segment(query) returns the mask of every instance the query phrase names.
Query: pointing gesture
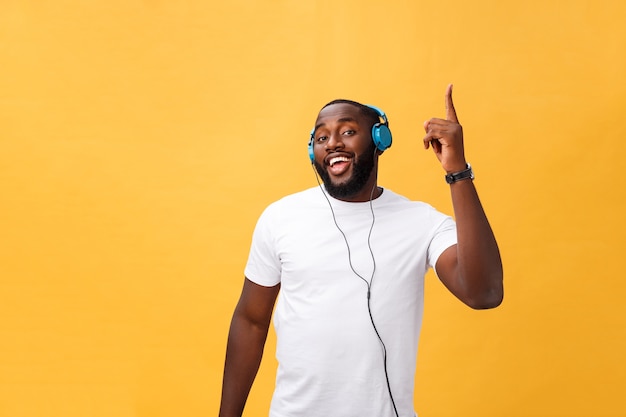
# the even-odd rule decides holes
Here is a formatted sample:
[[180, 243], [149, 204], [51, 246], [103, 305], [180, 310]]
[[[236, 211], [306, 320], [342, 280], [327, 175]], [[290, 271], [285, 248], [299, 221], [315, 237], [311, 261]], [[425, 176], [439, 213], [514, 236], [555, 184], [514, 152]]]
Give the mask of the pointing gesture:
[[426, 134], [423, 140], [425, 149], [432, 148], [445, 171], [449, 173], [463, 171], [466, 167], [466, 162], [464, 154], [463, 137], [462, 127], [459, 123], [452, 99], [452, 83], [447, 88], [445, 96], [446, 119], [432, 118], [424, 123], [424, 127]]

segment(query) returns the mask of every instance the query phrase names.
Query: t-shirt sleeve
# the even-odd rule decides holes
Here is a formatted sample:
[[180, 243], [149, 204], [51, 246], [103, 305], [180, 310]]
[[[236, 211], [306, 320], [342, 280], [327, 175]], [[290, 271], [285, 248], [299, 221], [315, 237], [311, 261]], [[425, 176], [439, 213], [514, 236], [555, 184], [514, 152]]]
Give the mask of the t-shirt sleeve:
[[258, 220], [252, 237], [252, 241], [248, 259], [244, 272], [246, 278], [257, 284], [264, 286], [274, 286], [280, 283], [281, 271], [281, 266], [280, 259], [276, 251], [275, 238], [273, 234], [272, 220], [273, 216], [272, 208], [270, 205], [263, 213]]
[[434, 269], [439, 256], [449, 247], [457, 243], [457, 238], [456, 225], [453, 219], [449, 216], [438, 213], [440, 217], [434, 232], [434, 234], [428, 249], [428, 265]]

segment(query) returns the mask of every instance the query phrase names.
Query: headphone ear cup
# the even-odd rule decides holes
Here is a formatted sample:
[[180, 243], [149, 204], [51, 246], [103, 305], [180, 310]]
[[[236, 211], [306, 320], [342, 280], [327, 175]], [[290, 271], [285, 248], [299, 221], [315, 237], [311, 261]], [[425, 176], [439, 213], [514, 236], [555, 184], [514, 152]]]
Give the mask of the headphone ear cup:
[[314, 140], [314, 129], [311, 130], [310, 139], [308, 145], [308, 153], [311, 163], [314, 163], [314, 152], [313, 148]]
[[376, 123], [372, 128], [372, 138], [377, 149], [382, 152], [390, 147], [392, 143], [392, 136], [390, 130], [386, 124]]

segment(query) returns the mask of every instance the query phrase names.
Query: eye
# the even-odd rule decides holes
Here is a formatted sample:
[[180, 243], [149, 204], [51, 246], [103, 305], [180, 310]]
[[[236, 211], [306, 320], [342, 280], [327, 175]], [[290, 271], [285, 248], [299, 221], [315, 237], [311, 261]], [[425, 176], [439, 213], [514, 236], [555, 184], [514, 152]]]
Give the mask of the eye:
[[347, 130], [343, 132], [342, 131], [342, 135], [350, 136], [355, 134], [357, 132], [354, 130]]
[[316, 138], [316, 142], [318, 142], [318, 143], [326, 141], [329, 138], [326, 136], [320, 136]]

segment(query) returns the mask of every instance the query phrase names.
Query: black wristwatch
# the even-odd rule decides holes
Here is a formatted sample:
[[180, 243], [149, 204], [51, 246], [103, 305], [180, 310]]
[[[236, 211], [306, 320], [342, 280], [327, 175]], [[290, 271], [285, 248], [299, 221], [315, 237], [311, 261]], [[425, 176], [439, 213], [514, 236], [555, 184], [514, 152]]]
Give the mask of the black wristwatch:
[[469, 163], [467, 163], [467, 168], [464, 170], [459, 172], [447, 174], [445, 177], [445, 179], [448, 184], [452, 184], [459, 181], [467, 179], [473, 180], [474, 176], [473, 171]]

